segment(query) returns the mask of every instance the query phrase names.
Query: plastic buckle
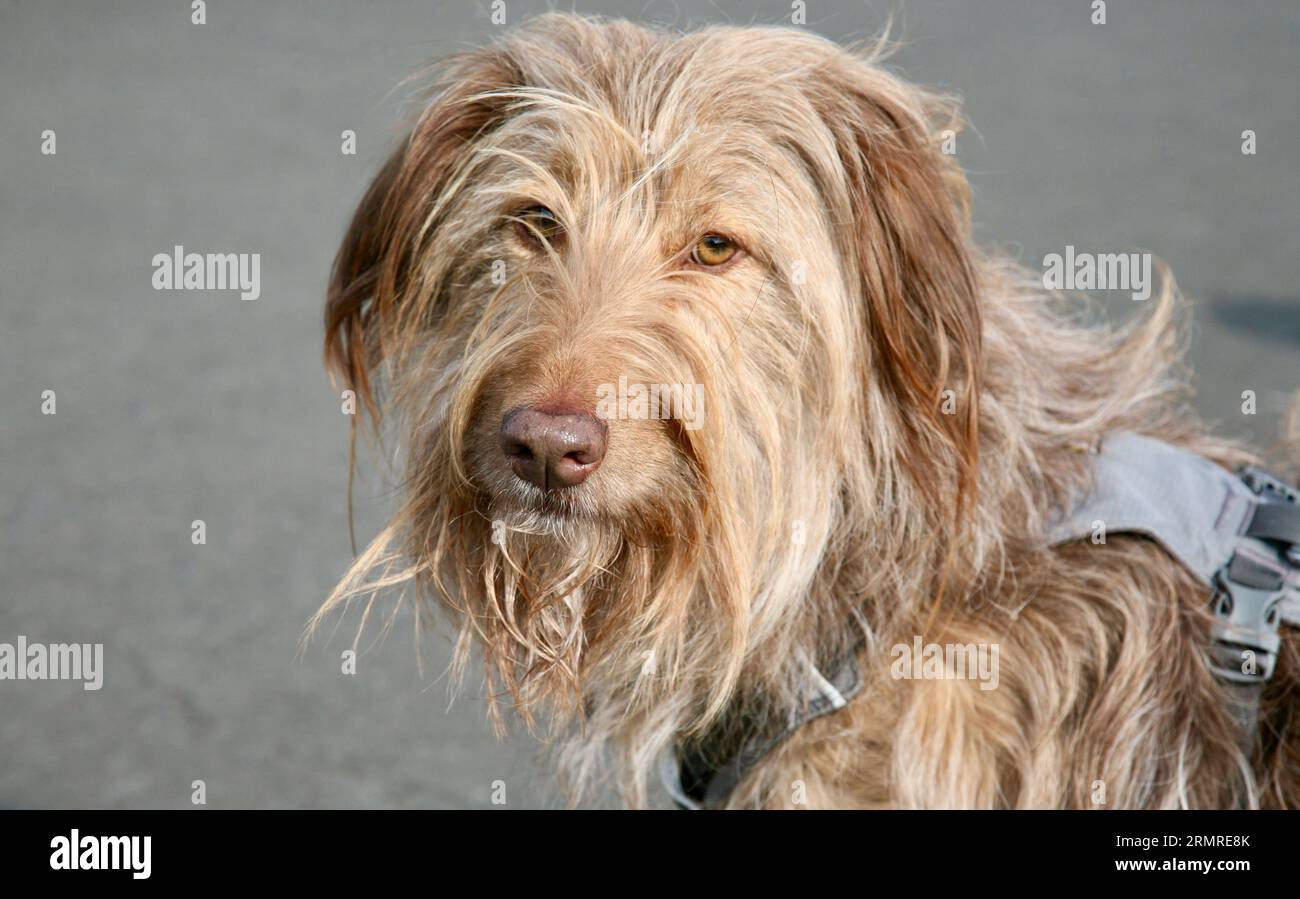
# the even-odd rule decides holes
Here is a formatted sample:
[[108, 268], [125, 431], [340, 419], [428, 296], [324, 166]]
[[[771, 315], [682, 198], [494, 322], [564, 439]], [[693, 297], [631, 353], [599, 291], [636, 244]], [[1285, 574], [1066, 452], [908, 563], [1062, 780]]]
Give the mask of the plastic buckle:
[[1216, 674], [1232, 682], [1248, 684], [1262, 684], [1272, 677], [1279, 647], [1282, 591], [1254, 588], [1232, 581], [1224, 570], [1217, 575], [1218, 592], [1214, 607], [1215, 621], [1212, 631], [1213, 643], [1211, 665]]

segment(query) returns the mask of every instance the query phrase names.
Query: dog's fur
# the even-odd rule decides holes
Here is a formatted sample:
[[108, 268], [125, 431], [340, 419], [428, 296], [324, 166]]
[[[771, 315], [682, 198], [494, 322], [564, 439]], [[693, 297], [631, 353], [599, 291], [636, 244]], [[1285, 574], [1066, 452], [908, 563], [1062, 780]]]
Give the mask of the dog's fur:
[[[1294, 806], [1300, 803], [1297, 643], [1288, 639], [1267, 692], [1259, 741], [1244, 754], [1220, 684], [1206, 665], [1209, 613], [1207, 592], [1154, 543], [1131, 536], [1049, 550], [1042, 535], [1050, 512], [1086, 487], [1086, 449], [1114, 430], [1141, 431], [1235, 467], [1251, 455], [1208, 434], [1186, 409], [1171, 280], [1139, 323], [1119, 332], [1101, 326], [1014, 266], [972, 245], [965, 175], [939, 148], [941, 130], [958, 127], [956, 104], [888, 75], [872, 49], [854, 53], [799, 30], [724, 27], [677, 35], [625, 23], [549, 14], [447, 64], [418, 121], [367, 191], [336, 260], [326, 313], [328, 361], [377, 422], [381, 409], [402, 442], [406, 468], [401, 510], [356, 562], [320, 615], [350, 598], [397, 586], [444, 604], [462, 625], [455, 663], [462, 671], [476, 641], [483, 649], [490, 693], [560, 739], [559, 761], [576, 796], [609, 769], [630, 805], [646, 805], [654, 759], [670, 744], [721, 746], [785, 716], [803, 693], [808, 669], [859, 645], [868, 686], [847, 708], [801, 729], [740, 783], [731, 806], [1086, 807], [1102, 802], [1108, 807]], [[594, 404], [598, 384], [629, 382], [703, 384], [706, 425], [693, 431], [671, 420], [608, 420], [608, 456], [581, 487], [548, 496], [511, 476], [497, 442], [504, 412], [531, 403]], [[892, 679], [888, 649], [919, 635], [931, 642], [999, 644], [1001, 684], [989, 692], [970, 681]], [[745, 255], [718, 272], [683, 264], [683, 252], [709, 231], [734, 236]], [[516, 212], [535, 203], [554, 209], [566, 235], [541, 249], [520, 238]]]

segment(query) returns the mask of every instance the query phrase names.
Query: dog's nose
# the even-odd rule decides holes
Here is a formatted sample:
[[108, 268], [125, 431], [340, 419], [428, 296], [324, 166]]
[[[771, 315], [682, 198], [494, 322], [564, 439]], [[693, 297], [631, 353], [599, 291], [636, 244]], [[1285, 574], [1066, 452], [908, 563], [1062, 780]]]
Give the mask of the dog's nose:
[[504, 417], [501, 429], [501, 448], [514, 473], [520, 478], [544, 490], [569, 488], [581, 484], [600, 464], [606, 452], [606, 429], [601, 421], [586, 412], [549, 412], [530, 407], [512, 410]]

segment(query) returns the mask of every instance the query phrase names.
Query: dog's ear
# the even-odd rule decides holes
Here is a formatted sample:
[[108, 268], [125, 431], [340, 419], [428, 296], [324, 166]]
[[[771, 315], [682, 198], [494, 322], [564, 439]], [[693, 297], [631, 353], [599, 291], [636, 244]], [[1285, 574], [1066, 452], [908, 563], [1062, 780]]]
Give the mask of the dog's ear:
[[866, 304], [867, 360], [872, 372], [898, 400], [907, 441], [904, 460], [924, 490], [943, 491], [954, 479], [960, 508], [974, 491], [978, 454], [978, 403], [981, 356], [981, 327], [976, 268], [969, 238], [969, 186], [955, 157], [943, 154], [941, 143], [952, 138], [959, 126], [956, 103], [905, 84], [884, 71], [841, 54], [821, 71], [814, 101], [833, 135], [847, 186], [853, 228], [848, 251], [856, 264]]
[[325, 357], [330, 371], [358, 394], [373, 423], [378, 415], [370, 374], [386, 358], [406, 316], [419, 312], [402, 308], [400, 300], [412, 274], [414, 261], [436, 236], [439, 216], [445, 212], [444, 196], [468, 158], [473, 144], [503, 120], [509, 99], [501, 95], [520, 80], [508, 57], [490, 47], [450, 60], [430, 94], [432, 98], [411, 131], [372, 181], [355, 213], [335, 259], [327, 291]]

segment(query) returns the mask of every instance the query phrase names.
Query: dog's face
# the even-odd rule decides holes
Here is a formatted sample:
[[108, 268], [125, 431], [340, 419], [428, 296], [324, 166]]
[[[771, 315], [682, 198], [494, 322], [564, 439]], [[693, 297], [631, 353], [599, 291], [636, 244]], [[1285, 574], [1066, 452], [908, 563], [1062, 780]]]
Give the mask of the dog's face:
[[[674, 37], [628, 25], [549, 16], [454, 64], [403, 147], [388, 162], [360, 206], [337, 262], [327, 315], [330, 360], [372, 408], [396, 411], [409, 462], [403, 511], [354, 571], [353, 591], [370, 568], [402, 558], [405, 574], [455, 607], [487, 646], [490, 674], [521, 698], [563, 682], [585, 697], [626, 682], [629, 698], [688, 684], [712, 708], [728, 693], [749, 649], [792, 622], [789, 606], [816, 582], [837, 537], [871, 527], [866, 502], [895, 508], [908, 491], [960, 494], [968, 475], [979, 324], [964, 222], [964, 179], [938, 151], [934, 100], [818, 38], [782, 30], [721, 29]], [[938, 411], [948, 389], [962, 402], [957, 416]], [[717, 670], [722, 687], [699, 676], [705, 666]]]

